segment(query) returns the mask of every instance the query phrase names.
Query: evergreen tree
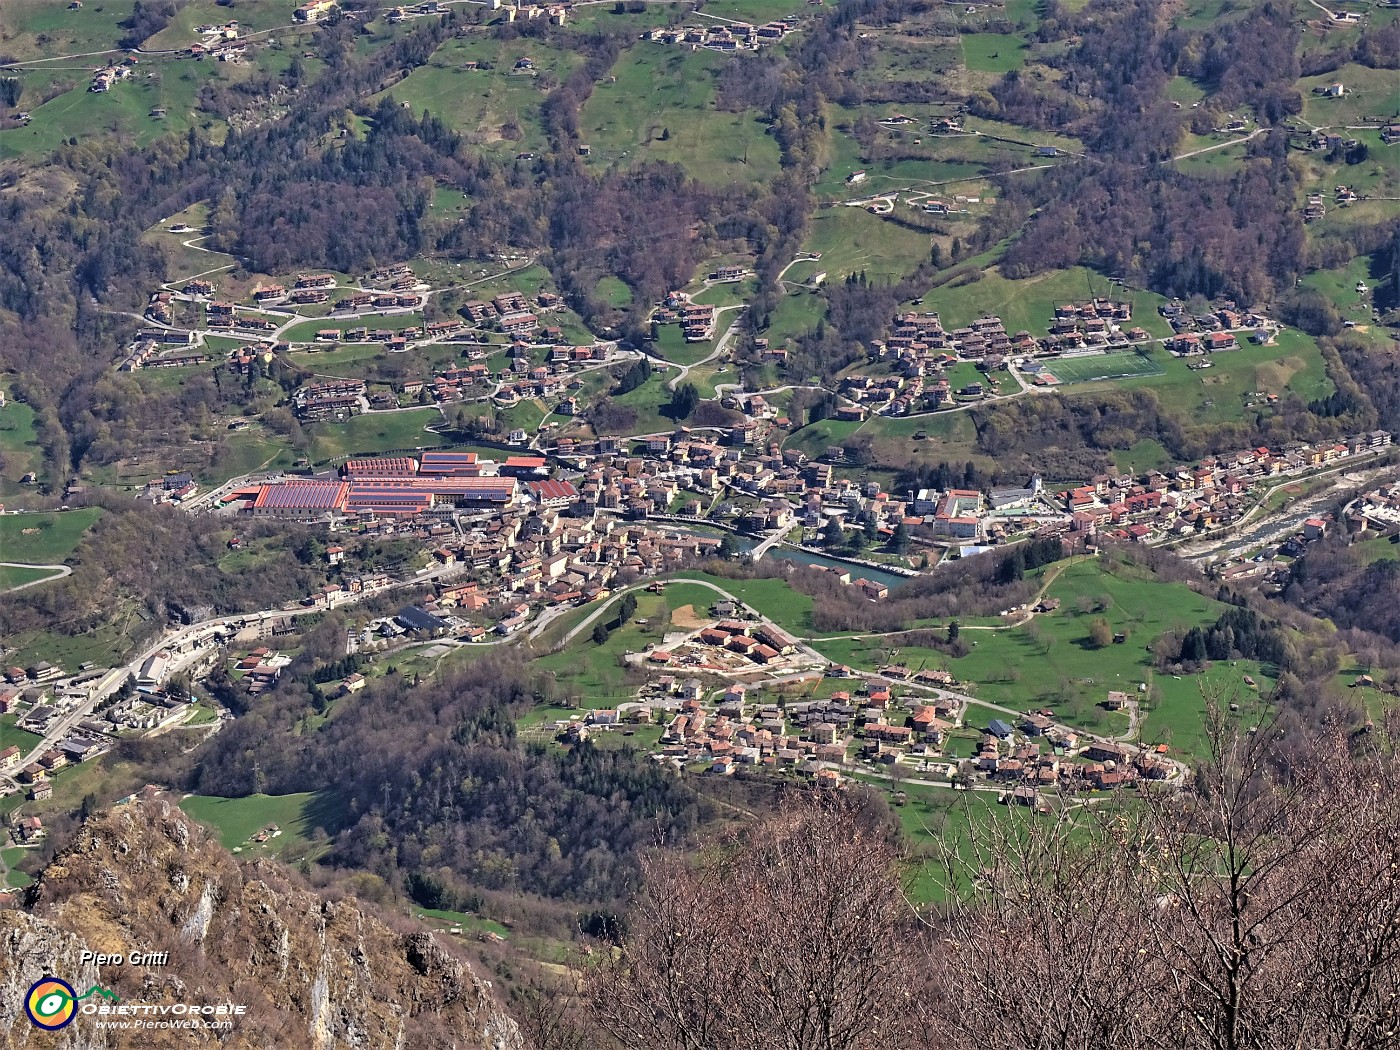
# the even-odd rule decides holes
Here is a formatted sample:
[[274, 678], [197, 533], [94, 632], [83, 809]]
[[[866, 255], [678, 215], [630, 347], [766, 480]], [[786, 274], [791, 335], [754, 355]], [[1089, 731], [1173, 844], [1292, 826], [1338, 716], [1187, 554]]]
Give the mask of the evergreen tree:
[[677, 422], [687, 419], [693, 414], [701, 399], [697, 388], [691, 383], [682, 383], [673, 393], [669, 411], [670, 417]]
[[823, 545], [829, 548], [840, 547], [844, 542], [844, 531], [835, 516], [828, 518], [823, 534]]

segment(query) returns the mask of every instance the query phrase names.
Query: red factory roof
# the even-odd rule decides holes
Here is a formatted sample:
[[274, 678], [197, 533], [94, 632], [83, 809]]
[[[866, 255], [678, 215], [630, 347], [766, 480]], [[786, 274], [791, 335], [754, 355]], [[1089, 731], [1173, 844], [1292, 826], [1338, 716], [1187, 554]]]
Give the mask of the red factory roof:
[[429, 476], [407, 477], [369, 477], [358, 479], [353, 483], [356, 491], [397, 490], [443, 494], [514, 493], [515, 483], [513, 478], [492, 476], [483, 477]]
[[419, 474], [477, 474], [480, 469], [477, 453], [468, 451], [428, 451], [421, 454], [419, 468]]
[[329, 510], [338, 509], [344, 500], [348, 485], [340, 481], [302, 480], [263, 486], [254, 503], [256, 509], [300, 510]]
[[351, 486], [346, 502], [346, 510], [350, 512], [365, 511], [387, 515], [413, 515], [427, 510], [432, 504], [432, 494], [428, 492], [400, 489], [374, 489], [366, 490], [360, 486]]
[[352, 459], [347, 461], [342, 469], [346, 477], [355, 478], [369, 476], [399, 476], [416, 474], [419, 465], [412, 457], [378, 457], [374, 458]]
[[503, 465], [507, 468], [522, 469], [542, 469], [546, 464], [546, 457], [522, 456], [509, 456]]

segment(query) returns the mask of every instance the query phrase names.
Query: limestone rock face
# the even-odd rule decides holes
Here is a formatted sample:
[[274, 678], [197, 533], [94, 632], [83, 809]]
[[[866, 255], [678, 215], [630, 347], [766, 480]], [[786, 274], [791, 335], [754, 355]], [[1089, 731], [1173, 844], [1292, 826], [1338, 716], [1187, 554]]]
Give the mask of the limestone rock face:
[[[230, 1050], [362, 1048], [366, 1050], [521, 1050], [520, 1033], [470, 968], [424, 931], [397, 930], [349, 898], [327, 899], [295, 883], [285, 870], [265, 860], [242, 868], [216, 841], [168, 800], [156, 798], [96, 816], [84, 824], [72, 845], [57, 857], [28, 892], [23, 910], [0, 911], [0, 1047], [82, 1050], [216, 1046]], [[228, 1030], [105, 1028], [85, 1014], [57, 1033], [40, 1031], [24, 1017], [24, 994], [46, 974], [65, 979], [81, 994], [95, 984], [113, 990], [124, 1004], [242, 1004], [248, 1009]], [[81, 960], [84, 950], [129, 958], [132, 952], [169, 952], [165, 966], [95, 964]]]

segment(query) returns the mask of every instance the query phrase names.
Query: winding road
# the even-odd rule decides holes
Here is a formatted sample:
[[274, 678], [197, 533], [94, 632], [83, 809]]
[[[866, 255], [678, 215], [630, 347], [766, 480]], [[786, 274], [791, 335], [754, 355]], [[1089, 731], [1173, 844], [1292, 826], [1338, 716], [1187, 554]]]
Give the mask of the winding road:
[[0, 562], [0, 568], [6, 568], [44, 570], [51, 571], [50, 575], [15, 585], [4, 589], [3, 593], [11, 593], [19, 591], [71, 575], [73, 570], [70, 566], [59, 564], [47, 564]]

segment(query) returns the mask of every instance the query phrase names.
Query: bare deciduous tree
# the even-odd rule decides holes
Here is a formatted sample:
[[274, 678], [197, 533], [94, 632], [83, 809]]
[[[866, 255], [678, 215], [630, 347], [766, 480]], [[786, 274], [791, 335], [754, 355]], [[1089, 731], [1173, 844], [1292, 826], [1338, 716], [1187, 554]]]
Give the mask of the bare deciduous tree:
[[1076, 1047], [1094, 1044], [1176, 1050], [1296, 1050], [1300, 1048], [1376, 1048], [1400, 1045], [1400, 796], [1386, 762], [1374, 753], [1354, 756], [1345, 737], [1326, 738], [1284, 766], [1272, 718], [1256, 709], [1234, 717], [1217, 698], [1208, 698], [1207, 753], [1187, 791], [1149, 793], [1108, 813], [1067, 813], [1058, 825], [1005, 819], [984, 822], [971, 849], [946, 851], [946, 883], [961, 899], [935, 923], [944, 951], [935, 955], [931, 980], [958, 1009], [941, 1015], [955, 1046], [982, 1046], [994, 1030], [1025, 1047]]
[[923, 1024], [920, 966], [924, 956], [918, 925], [901, 888], [898, 854], [888, 833], [844, 799], [828, 798], [790, 803], [775, 816], [749, 828], [698, 860], [667, 853], [646, 862], [645, 888], [629, 916], [624, 947], [594, 970], [587, 993], [595, 1019], [621, 1046], [633, 1050], [723, 1050], [758, 1047], [792, 1050], [910, 1050], [928, 1045]]
[[1300, 746], [1283, 736], [1269, 707], [1251, 704], [1238, 714], [1220, 697], [1208, 697], [1206, 754], [1191, 780], [1175, 789], [1159, 783], [1109, 806], [1066, 808], [1050, 821], [1019, 810], [975, 820], [971, 841], [948, 839], [941, 853], [945, 903], [916, 923], [900, 884], [902, 857], [876, 819], [836, 800], [798, 804], [751, 826], [698, 860], [671, 853], [652, 858], [623, 943], [587, 980], [585, 992], [592, 1019], [625, 1050], [727, 1050], [757, 1046], [797, 1050], [1014, 1047], [1035, 1050], [1112, 1046], [1132, 1050], [1374, 1050], [1400, 1045], [1400, 794], [1387, 744], [1400, 727], [1349, 738], [1340, 733]]

